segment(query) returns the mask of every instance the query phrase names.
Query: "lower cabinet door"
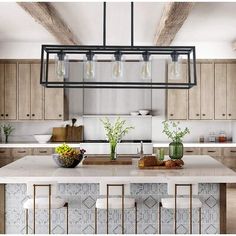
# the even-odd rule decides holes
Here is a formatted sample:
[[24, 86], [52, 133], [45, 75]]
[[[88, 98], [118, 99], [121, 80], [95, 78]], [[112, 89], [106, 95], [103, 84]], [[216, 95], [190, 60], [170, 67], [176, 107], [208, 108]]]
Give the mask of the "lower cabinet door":
[[31, 155], [32, 153], [32, 149], [28, 148], [14, 148], [12, 151], [13, 161], [14, 159], [14, 161], [19, 159], [28, 155]]
[[52, 154], [54, 149], [52, 148], [34, 148], [33, 151], [33, 155], [51, 155]]

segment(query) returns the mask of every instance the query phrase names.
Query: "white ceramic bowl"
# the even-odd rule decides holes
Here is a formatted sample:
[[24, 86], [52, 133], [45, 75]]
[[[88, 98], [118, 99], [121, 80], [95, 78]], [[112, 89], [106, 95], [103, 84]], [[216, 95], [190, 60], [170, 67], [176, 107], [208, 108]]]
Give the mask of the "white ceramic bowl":
[[139, 110], [139, 112], [142, 116], [147, 115], [149, 114], [149, 110]]
[[133, 116], [138, 116], [139, 114], [139, 112], [135, 111], [134, 112], [130, 112], [130, 115]]
[[43, 143], [41, 144], [46, 143], [51, 139], [52, 135], [34, 135], [34, 137], [38, 142], [39, 143]]

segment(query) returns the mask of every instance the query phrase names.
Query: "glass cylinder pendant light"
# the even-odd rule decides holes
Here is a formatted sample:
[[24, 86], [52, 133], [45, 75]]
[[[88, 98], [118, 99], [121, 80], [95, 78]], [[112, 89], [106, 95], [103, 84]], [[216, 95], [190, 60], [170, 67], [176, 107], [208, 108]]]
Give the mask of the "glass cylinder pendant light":
[[151, 79], [151, 67], [150, 54], [148, 52], [144, 52], [142, 56], [143, 56], [143, 59], [141, 67], [141, 78], [145, 80], [147, 79]]
[[175, 50], [171, 55], [171, 61], [169, 67], [170, 67], [169, 74], [169, 79], [172, 80], [180, 80], [181, 78], [182, 67], [181, 62], [181, 58], [180, 60], [179, 55]]
[[112, 66], [112, 75], [113, 79], [121, 79], [123, 76], [123, 63], [121, 59], [122, 55], [120, 52], [121, 51], [117, 51], [114, 55], [115, 60], [113, 61]]
[[84, 63], [84, 78], [87, 79], [94, 79], [95, 77], [95, 66], [94, 55], [90, 50], [90, 52], [86, 54], [86, 59]]
[[55, 60], [55, 73], [58, 79], [61, 80], [66, 80], [64, 79], [68, 78], [68, 68], [69, 64], [68, 57], [65, 53], [61, 52], [59, 53], [57, 53]]

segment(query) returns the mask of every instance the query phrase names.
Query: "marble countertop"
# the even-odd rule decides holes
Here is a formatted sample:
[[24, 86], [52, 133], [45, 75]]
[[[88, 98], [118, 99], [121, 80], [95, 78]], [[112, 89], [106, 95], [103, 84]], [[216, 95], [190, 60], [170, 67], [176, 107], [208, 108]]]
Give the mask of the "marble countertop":
[[[62, 144], [63, 143], [48, 143], [42, 144], [35, 142], [13, 142], [11, 143], [0, 143], [0, 148], [54, 148]], [[236, 143], [211, 143], [207, 143], [189, 142], [184, 142], [184, 147], [236, 147]], [[155, 147], [168, 147], [170, 143], [166, 142], [157, 142], [153, 141], [152, 143], [144, 143], [147, 144], [152, 144], [154, 148]], [[94, 145], [105, 144], [103, 143], [67, 143], [72, 147], [77, 148], [81, 146], [81, 144], [85, 144]], [[122, 143], [123, 146], [134, 144], [139, 145], [139, 143]]]
[[122, 181], [132, 183], [167, 183], [171, 181], [177, 182], [206, 183], [236, 183], [236, 173], [223, 165], [219, 162], [207, 155], [191, 155], [193, 156], [186, 155], [183, 159], [185, 163], [184, 169], [172, 170], [141, 170], [137, 168], [137, 159], [133, 159], [133, 165], [121, 166], [86, 166], [80, 165], [75, 168], [59, 168], [54, 162], [51, 156], [27, 156], [8, 165], [0, 169], [0, 183], [27, 183], [27, 181], [56, 181], [60, 183], [98, 183], [102, 181], [110, 182], [112, 181], [117, 182]]

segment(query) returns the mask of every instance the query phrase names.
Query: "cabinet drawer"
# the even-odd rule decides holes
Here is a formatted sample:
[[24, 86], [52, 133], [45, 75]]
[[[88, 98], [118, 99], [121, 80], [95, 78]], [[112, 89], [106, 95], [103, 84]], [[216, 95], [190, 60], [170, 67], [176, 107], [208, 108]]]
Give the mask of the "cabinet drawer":
[[12, 155], [14, 159], [15, 160], [19, 159], [27, 155], [31, 155], [32, 153], [32, 149], [28, 148], [17, 148], [12, 150]]
[[184, 148], [184, 155], [200, 155], [201, 153], [200, 148], [196, 148], [186, 147], [188, 148]]
[[222, 155], [221, 148], [202, 148], [201, 151], [202, 149], [202, 154], [205, 155], [209, 155], [213, 157], [218, 157]]
[[224, 148], [223, 151], [223, 155], [227, 157], [229, 156], [233, 156], [236, 157], [236, 148]]
[[10, 157], [11, 155], [11, 149], [7, 148], [6, 149], [4, 148], [0, 148], [0, 157]]
[[236, 169], [236, 157], [231, 156], [231, 158], [229, 155], [228, 157], [224, 157], [223, 164], [228, 167], [232, 169]]
[[4, 156], [6, 157], [2, 156], [0, 158], [0, 167], [2, 167], [6, 165], [11, 163], [12, 161], [13, 163], [13, 158], [9, 156]]
[[33, 151], [33, 155], [51, 155], [53, 153], [53, 149], [51, 148], [34, 148]]

